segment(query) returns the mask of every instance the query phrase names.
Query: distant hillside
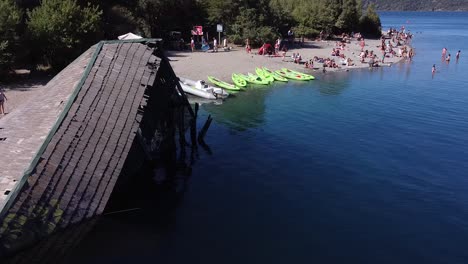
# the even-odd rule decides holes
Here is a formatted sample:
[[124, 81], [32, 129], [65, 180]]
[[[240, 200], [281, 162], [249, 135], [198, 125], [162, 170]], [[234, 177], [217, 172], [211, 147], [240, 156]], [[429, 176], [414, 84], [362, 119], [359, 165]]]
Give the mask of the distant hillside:
[[468, 11], [468, 0], [363, 0], [364, 7], [371, 3], [375, 3], [376, 10], [383, 11]]

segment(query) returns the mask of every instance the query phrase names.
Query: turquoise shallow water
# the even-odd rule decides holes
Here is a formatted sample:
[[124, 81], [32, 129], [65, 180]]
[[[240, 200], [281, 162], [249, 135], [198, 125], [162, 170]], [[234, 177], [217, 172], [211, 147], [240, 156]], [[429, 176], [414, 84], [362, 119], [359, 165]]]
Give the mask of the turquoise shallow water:
[[[462, 263], [468, 262], [468, 91], [466, 79], [468, 68], [468, 13], [381, 13], [383, 28], [404, 26], [414, 34], [413, 42], [416, 52], [415, 60], [385, 68], [337, 73], [316, 74], [317, 80], [307, 83], [292, 82], [243, 92], [221, 105], [203, 105], [200, 114], [201, 121], [211, 114], [214, 120], [206, 139], [213, 153], [200, 152], [200, 158], [195, 165], [188, 192], [178, 207], [156, 225], [152, 220], [144, 221], [138, 211], [131, 216], [104, 218], [84, 240], [71, 257], [75, 262], [152, 263]], [[442, 47], [447, 47], [453, 59], [448, 65], [440, 60]], [[453, 57], [458, 49], [463, 50], [458, 64]], [[431, 64], [436, 64], [438, 72], [431, 76]]]

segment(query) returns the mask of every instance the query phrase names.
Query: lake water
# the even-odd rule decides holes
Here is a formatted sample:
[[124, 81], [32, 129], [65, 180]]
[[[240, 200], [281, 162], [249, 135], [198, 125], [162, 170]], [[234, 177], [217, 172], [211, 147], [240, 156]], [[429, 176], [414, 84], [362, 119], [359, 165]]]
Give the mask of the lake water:
[[[317, 74], [317, 80], [306, 83], [293, 82], [243, 92], [221, 105], [202, 105], [200, 115], [201, 121], [211, 114], [215, 119], [206, 138], [213, 155], [200, 150], [200, 158], [194, 166], [188, 190], [176, 208], [164, 214], [152, 214], [150, 208], [125, 214], [103, 217], [72, 254], [67, 263], [366, 263], [468, 263], [468, 87], [466, 79], [468, 72], [468, 13], [381, 13], [383, 28], [404, 26], [414, 34], [413, 42], [416, 52], [415, 60], [385, 68], [356, 70], [350, 72]], [[449, 65], [440, 60], [443, 46], [453, 55]], [[431, 68], [434, 63], [439, 71], [432, 77]], [[462, 52], [458, 62], [453, 58], [460, 48]]]

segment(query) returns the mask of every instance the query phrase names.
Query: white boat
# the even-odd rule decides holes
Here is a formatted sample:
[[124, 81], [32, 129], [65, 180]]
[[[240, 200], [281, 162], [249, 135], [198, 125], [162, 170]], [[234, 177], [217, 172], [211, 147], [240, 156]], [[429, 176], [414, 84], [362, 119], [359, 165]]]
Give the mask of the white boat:
[[201, 105], [206, 104], [222, 105], [224, 100], [220, 99], [216, 100], [208, 99], [192, 95], [188, 94], [187, 93], [187, 98], [189, 103], [193, 106], [196, 102], [197, 103], [201, 106]]
[[210, 86], [205, 82], [206, 81], [200, 80], [195, 81], [188, 79], [184, 78], [180, 78], [179, 77], [181, 86], [185, 93], [191, 94], [197, 96], [208, 99], [223, 99], [229, 96], [229, 95], [224, 89], [216, 87]]

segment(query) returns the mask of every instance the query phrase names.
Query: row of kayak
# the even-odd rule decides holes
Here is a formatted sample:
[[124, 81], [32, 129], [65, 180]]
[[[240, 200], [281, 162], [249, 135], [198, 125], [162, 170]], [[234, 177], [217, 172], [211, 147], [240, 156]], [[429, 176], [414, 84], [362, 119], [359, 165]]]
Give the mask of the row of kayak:
[[280, 70], [272, 71], [264, 67], [259, 69], [257, 66], [256, 71], [257, 75], [249, 73], [247, 75], [241, 74], [232, 74], [232, 78], [234, 85], [218, 79], [212, 76], [208, 76], [209, 81], [219, 87], [210, 86], [203, 80], [194, 81], [184, 78], [179, 78], [181, 87], [185, 93], [208, 99], [225, 99], [230, 95], [223, 89], [234, 91], [238, 91], [246, 87], [249, 83], [252, 84], [266, 85], [275, 81], [286, 82], [290, 79], [303, 81], [316, 79], [314, 76], [299, 72], [284, 68]]
[[295, 80], [306, 81], [315, 79], [315, 77], [311, 75], [304, 73], [299, 72], [285, 68], [279, 69], [281, 70], [272, 71], [265, 67], [260, 68], [258, 66], [255, 71], [257, 75], [250, 73], [246, 74], [240, 74], [232, 73], [232, 80], [234, 85], [218, 79], [212, 76], [208, 76], [208, 80], [212, 83], [219, 87], [230, 90], [238, 91], [245, 87], [249, 84], [267, 85], [275, 81], [287, 82], [289, 78], [290, 79]]

